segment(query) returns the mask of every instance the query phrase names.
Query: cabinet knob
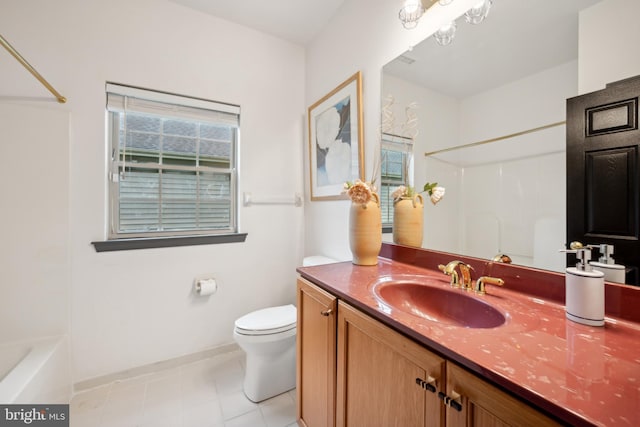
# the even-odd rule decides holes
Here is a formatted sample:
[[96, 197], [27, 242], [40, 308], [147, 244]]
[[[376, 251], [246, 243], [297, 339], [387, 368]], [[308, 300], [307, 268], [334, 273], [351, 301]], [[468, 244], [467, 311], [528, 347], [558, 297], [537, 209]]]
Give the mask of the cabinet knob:
[[333, 312], [333, 309], [330, 308], [320, 312], [321, 315], [327, 317]]

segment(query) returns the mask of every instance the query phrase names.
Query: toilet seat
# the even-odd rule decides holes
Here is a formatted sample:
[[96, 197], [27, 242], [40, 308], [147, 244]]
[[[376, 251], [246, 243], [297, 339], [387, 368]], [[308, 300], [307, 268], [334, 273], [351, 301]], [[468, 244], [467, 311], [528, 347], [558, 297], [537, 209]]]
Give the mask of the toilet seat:
[[285, 332], [296, 328], [297, 314], [296, 307], [291, 304], [287, 305], [267, 308], [255, 311], [241, 317], [235, 321], [235, 332], [242, 335], [271, 335]]

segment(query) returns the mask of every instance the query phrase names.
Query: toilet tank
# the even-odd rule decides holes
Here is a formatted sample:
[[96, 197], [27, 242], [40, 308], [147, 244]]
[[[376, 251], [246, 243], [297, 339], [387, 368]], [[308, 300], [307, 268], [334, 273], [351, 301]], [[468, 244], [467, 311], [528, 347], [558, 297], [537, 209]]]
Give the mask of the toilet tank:
[[304, 258], [303, 261], [303, 266], [307, 267], [308, 266], [315, 266], [334, 263], [339, 262], [339, 261], [331, 258], [320, 255], [312, 255], [314, 256], [309, 256]]

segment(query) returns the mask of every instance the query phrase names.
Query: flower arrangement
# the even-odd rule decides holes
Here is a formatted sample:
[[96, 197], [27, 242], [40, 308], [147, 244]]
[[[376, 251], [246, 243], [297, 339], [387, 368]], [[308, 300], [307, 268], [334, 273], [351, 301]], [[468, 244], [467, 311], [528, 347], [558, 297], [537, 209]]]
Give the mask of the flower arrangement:
[[349, 196], [353, 203], [361, 204], [365, 207], [368, 202], [373, 198], [373, 193], [375, 193], [376, 189], [372, 182], [366, 182], [356, 179], [355, 182], [347, 181], [344, 185], [344, 189], [342, 194], [346, 194]]
[[437, 182], [431, 183], [427, 182], [424, 186], [422, 191], [417, 193], [413, 186], [405, 186], [403, 185], [396, 188], [391, 195], [395, 202], [396, 202], [404, 198], [411, 198], [418, 194], [425, 192], [429, 194], [430, 199], [433, 205], [435, 205], [444, 197], [445, 193], [445, 188], [437, 186]]

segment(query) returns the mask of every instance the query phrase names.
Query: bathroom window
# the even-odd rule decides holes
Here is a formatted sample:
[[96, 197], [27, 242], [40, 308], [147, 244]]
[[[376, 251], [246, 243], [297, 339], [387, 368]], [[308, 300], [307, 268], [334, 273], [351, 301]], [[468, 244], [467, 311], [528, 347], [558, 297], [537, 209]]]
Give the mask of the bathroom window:
[[108, 138], [110, 145], [110, 167], [109, 174], [110, 212], [109, 239], [136, 238], [217, 235], [229, 235], [237, 233], [237, 161], [240, 107], [232, 105], [108, 83], [107, 88]]
[[385, 232], [390, 232], [393, 224], [393, 200], [391, 195], [396, 188], [401, 185], [410, 186], [410, 178], [413, 167], [413, 145], [411, 139], [389, 134], [383, 134], [381, 150], [381, 185], [380, 192], [382, 216], [382, 223]]

